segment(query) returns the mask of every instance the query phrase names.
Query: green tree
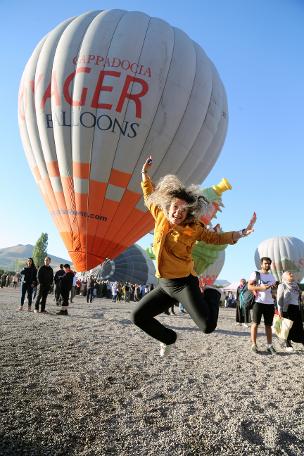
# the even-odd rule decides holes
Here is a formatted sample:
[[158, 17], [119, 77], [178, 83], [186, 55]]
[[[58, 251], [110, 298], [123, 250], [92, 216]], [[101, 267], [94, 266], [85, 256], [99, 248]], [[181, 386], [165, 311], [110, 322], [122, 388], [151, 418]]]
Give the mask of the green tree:
[[155, 260], [156, 258], [153, 251], [152, 244], [151, 247], [146, 248], [146, 251], [147, 255], [151, 258], [149, 259]]
[[44, 260], [47, 255], [48, 239], [48, 234], [46, 233], [42, 233], [35, 245], [33, 251], [33, 259], [37, 268], [44, 264]]
[[16, 259], [13, 265], [13, 268], [15, 272], [19, 272], [25, 267], [26, 263], [26, 259]]

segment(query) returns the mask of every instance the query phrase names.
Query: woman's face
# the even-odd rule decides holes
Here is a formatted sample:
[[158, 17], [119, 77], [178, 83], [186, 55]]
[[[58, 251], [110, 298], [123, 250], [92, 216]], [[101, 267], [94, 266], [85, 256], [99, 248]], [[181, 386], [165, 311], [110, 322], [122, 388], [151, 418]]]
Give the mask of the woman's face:
[[176, 224], [176, 225], [180, 224], [184, 222], [188, 214], [188, 207], [186, 202], [185, 201], [178, 198], [175, 198], [171, 203], [168, 213], [168, 219], [171, 224]]
[[27, 260], [27, 264], [30, 268], [32, 265], [32, 260], [30, 259]]
[[294, 280], [294, 276], [292, 272], [288, 272], [287, 271], [286, 276], [288, 282], [293, 282]]

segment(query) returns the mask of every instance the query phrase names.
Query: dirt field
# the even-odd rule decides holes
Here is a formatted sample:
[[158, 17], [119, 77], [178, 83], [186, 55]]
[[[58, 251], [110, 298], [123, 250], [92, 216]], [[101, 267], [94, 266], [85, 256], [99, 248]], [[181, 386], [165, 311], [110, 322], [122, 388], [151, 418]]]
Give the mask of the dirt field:
[[261, 326], [258, 342], [261, 352], [257, 355], [250, 352], [249, 329], [235, 326], [234, 309], [221, 309], [218, 329], [211, 335], [203, 335], [187, 315], [159, 316], [164, 323], [177, 330], [179, 336], [176, 346], [165, 360], [158, 357], [159, 344], [135, 327], [130, 321], [130, 313], [135, 304], [113, 303], [108, 300], [98, 299], [87, 305], [84, 297], [76, 297], [68, 317], [55, 315], [57, 309], [50, 295], [47, 307], [48, 315], [16, 311], [19, 300], [19, 290], [0, 289], [1, 343], [0, 454], [4, 456], [31, 455], [115, 456], [238, 455], [288, 455], [299, 456], [304, 454], [304, 392], [303, 371], [304, 351], [302, 346], [295, 344], [297, 350], [290, 354], [283, 351], [276, 339], [273, 343], [279, 352], [276, 356], [267, 355], [264, 330]]

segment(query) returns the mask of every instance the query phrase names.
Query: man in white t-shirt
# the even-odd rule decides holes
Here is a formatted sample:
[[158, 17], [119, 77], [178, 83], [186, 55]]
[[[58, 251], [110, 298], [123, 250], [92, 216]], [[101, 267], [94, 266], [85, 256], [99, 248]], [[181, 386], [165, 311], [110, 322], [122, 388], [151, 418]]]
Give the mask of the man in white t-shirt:
[[270, 271], [272, 259], [263, 256], [260, 261], [261, 266], [260, 273], [260, 277], [257, 277], [256, 272], [253, 272], [250, 276], [248, 283], [248, 289], [255, 294], [255, 302], [253, 306], [252, 312], [251, 339], [252, 344], [251, 348], [253, 352], [257, 353], [258, 351], [256, 342], [258, 326], [260, 324], [262, 315], [264, 318], [265, 329], [267, 341], [267, 351], [271, 354], [276, 354], [276, 352], [272, 345], [272, 325], [275, 307], [274, 306], [274, 300], [272, 296], [272, 289], [276, 287], [276, 280]]

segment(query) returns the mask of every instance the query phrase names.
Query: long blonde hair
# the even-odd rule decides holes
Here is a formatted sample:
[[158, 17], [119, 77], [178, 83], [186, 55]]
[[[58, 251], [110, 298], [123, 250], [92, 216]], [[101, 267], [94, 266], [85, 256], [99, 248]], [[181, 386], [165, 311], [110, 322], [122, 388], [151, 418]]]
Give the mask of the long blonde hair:
[[169, 209], [172, 202], [175, 198], [181, 199], [187, 203], [188, 213], [184, 223], [185, 224], [191, 223], [198, 219], [207, 211], [209, 204], [208, 200], [203, 196], [201, 188], [197, 185], [191, 185], [186, 188], [176, 175], [167, 175], [160, 179], [160, 180], [156, 186], [154, 191], [150, 194], [147, 200], [147, 205], [154, 204], [162, 209], [167, 217], [169, 216]]

